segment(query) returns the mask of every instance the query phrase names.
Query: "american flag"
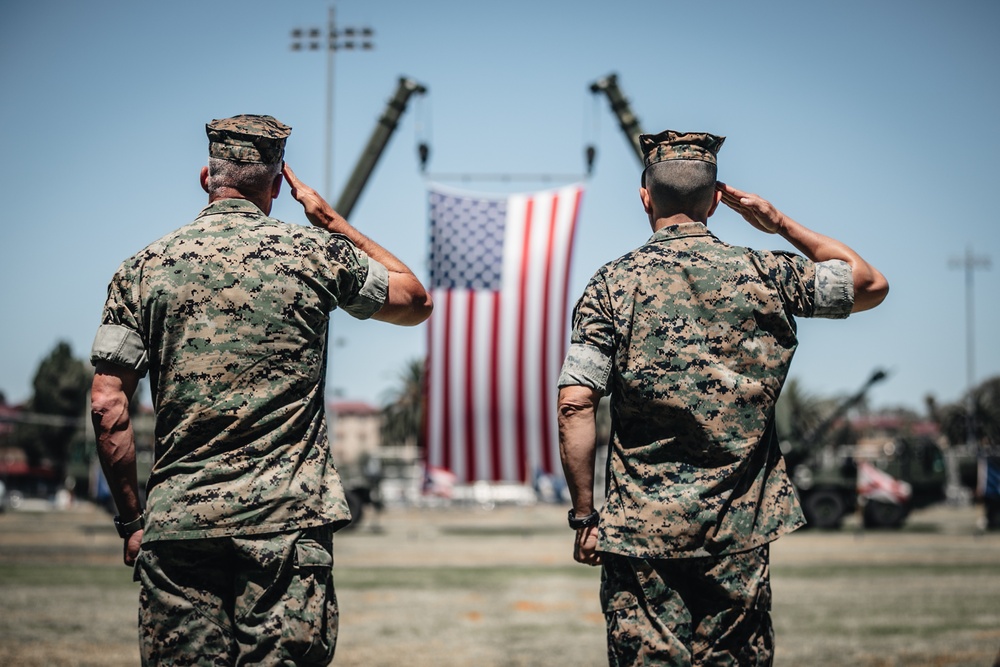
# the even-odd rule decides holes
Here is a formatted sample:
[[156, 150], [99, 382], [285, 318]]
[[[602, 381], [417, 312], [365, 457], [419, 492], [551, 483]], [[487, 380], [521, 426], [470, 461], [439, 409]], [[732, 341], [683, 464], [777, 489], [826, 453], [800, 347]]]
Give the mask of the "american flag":
[[430, 258], [430, 288], [436, 305], [429, 324], [425, 428], [428, 464], [451, 471], [460, 483], [480, 480], [529, 482], [536, 474], [553, 474], [560, 470], [556, 416], [556, 381], [567, 346], [568, 286], [571, 253], [582, 188], [578, 185], [542, 192], [496, 196], [456, 192], [434, 185], [429, 194], [431, 229]]

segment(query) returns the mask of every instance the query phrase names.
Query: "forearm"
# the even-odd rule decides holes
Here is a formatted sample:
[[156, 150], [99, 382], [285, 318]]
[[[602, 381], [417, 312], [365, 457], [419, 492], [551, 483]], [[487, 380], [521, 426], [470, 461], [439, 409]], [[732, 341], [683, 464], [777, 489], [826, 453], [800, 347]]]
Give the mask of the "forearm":
[[389, 293], [386, 303], [372, 318], [404, 326], [413, 326], [421, 323], [429, 317], [432, 307], [431, 297], [414, 273], [392, 253], [356, 229], [325, 202], [317, 213], [307, 214], [312, 223], [331, 232], [344, 235], [357, 247], [370, 257], [385, 266], [389, 273]]
[[369, 256], [382, 264], [392, 273], [415, 274], [400, 260], [396, 256], [379, 244], [360, 232], [324, 201], [325, 205], [314, 211], [307, 211], [307, 216], [312, 224], [334, 233], [341, 234], [346, 237], [357, 247]]
[[861, 261], [860, 257], [846, 245], [834, 239], [814, 231], [797, 222], [786, 215], [781, 214], [777, 232], [790, 243], [811, 260], [819, 262], [835, 259], [843, 260], [851, 264]]
[[596, 404], [587, 398], [581, 400], [578, 392], [575, 396], [571, 390], [580, 388], [567, 387], [562, 389], [559, 396], [558, 417], [561, 462], [571, 496], [574, 512], [578, 516], [589, 514], [593, 508], [593, 490], [596, 453]]
[[[98, 454], [101, 465], [120, 516], [127, 521], [138, 517], [142, 511], [138, 485], [137, 470], [135, 453], [134, 436], [131, 426], [122, 427], [116, 426], [98, 436]], [[95, 420], [95, 431], [99, 428]]]
[[813, 231], [784, 214], [769, 202], [756, 195], [747, 193], [720, 182], [717, 189], [722, 202], [738, 213], [754, 227], [767, 233], [778, 233], [812, 261], [819, 262], [834, 260], [842, 260], [851, 266], [854, 290], [854, 301], [852, 313], [873, 308], [883, 301], [888, 292], [888, 283], [883, 275], [846, 244]]
[[797, 222], [782, 213], [777, 232], [797, 249], [810, 259], [816, 262], [832, 260], [842, 260], [851, 266], [855, 297], [854, 302], [853, 313], [873, 308], [883, 301], [888, 292], [888, 284], [883, 275], [849, 246], [837, 240], [814, 231]]
[[300, 181], [286, 163], [282, 171], [291, 189], [292, 195], [303, 207], [304, 212], [311, 224], [333, 233], [342, 234], [372, 259], [383, 265], [389, 273], [389, 293], [386, 302], [372, 318], [379, 320], [406, 326], [418, 324], [430, 316], [432, 309], [432, 301], [428, 292], [408, 267], [389, 251], [357, 230], [313, 189]]
[[129, 413], [129, 398], [136, 388], [133, 380], [123, 380], [119, 373], [102, 373], [100, 366], [93, 380], [91, 399], [92, 406], [91, 413], [96, 439], [98, 456], [119, 514], [124, 520], [137, 518], [142, 511], [139, 493], [136, 463], [134, 433]]

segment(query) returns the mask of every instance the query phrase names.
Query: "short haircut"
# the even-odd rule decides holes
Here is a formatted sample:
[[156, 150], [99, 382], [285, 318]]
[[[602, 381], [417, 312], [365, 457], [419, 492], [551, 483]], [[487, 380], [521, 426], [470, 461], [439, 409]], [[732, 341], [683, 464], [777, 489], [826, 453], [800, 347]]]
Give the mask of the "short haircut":
[[664, 217], [680, 213], [697, 218], [709, 211], [714, 200], [714, 193], [717, 176], [717, 165], [705, 161], [680, 159], [660, 162], [650, 165], [643, 174], [643, 183], [650, 195], [654, 208], [659, 216]]
[[238, 162], [216, 158], [209, 158], [208, 165], [209, 171], [208, 190], [210, 195], [220, 188], [232, 188], [245, 195], [252, 196], [268, 195], [274, 180], [281, 171], [282, 163], [267, 164], [244, 162]]

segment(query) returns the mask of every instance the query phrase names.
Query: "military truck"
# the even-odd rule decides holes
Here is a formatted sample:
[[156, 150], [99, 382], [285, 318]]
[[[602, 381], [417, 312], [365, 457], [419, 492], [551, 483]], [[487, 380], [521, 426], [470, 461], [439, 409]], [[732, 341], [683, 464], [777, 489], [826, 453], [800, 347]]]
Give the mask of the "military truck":
[[[799, 441], [782, 441], [782, 452], [809, 526], [821, 529], [839, 528], [845, 518], [861, 509], [863, 525], [869, 528], [900, 528], [912, 510], [945, 499], [946, 469], [942, 449], [934, 439], [925, 436], [895, 435], [853, 444], [838, 444], [831, 442], [829, 437], [835, 424], [853, 407], [861, 402], [872, 386], [888, 377], [884, 370], [876, 370], [858, 391], [840, 403], [835, 410]], [[874, 486], [863, 484], [859, 494], [859, 471], [865, 480], [874, 479]]]

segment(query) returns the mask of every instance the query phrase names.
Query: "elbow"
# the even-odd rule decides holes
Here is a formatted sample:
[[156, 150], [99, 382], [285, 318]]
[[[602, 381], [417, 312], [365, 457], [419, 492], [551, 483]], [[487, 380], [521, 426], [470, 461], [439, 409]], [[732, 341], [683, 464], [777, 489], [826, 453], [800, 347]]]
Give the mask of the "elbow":
[[422, 294], [414, 296], [410, 303], [405, 307], [405, 311], [395, 323], [404, 326], [416, 326], [426, 321], [431, 315], [433, 311], [433, 303], [429, 293], [422, 291]]
[[123, 411], [127, 412], [127, 402], [122, 392], [108, 389], [95, 382], [91, 392], [91, 415], [96, 423], [102, 422], [104, 418], [110, 415], [118, 415]]
[[116, 425], [128, 419], [130, 398], [120, 379], [117, 375], [105, 373], [99, 368], [93, 379], [90, 393], [91, 401], [91, 417], [96, 430], [100, 432], [110, 430]]
[[429, 319], [433, 311], [434, 304], [429, 292], [423, 290], [421, 296], [415, 299], [412, 307], [414, 316], [414, 320], [413, 325], [422, 323]]
[[593, 420], [601, 394], [587, 387], [571, 385], [560, 389], [557, 402], [557, 419], [560, 424], [567, 424], [579, 419], [588, 420]]
[[872, 276], [862, 284], [855, 286], [855, 297], [854, 306], [851, 312], [859, 312], [875, 308], [883, 302], [889, 293], [889, 286], [888, 282], [880, 272], [874, 271]]
[[433, 302], [429, 291], [414, 276], [407, 274], [391, 274], [388, 298], [380, 311], [373, 316], [374, 319], [401, 326], [416, 326], [426, 321], [431, 315], [433, 311]]

